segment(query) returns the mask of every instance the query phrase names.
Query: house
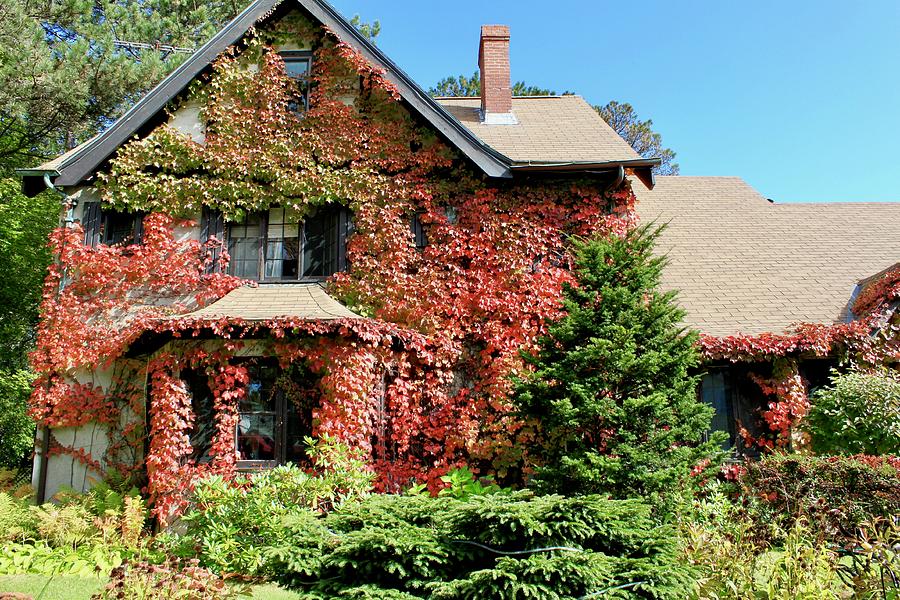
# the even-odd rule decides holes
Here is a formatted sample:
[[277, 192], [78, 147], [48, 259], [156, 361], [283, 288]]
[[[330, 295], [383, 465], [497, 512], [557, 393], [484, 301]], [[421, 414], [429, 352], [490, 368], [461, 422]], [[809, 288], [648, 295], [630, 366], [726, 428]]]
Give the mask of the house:
[[[682, 289], [689, 324], [701, 329], [711, 363], [701, 394], [720, 409], [718, 427], [731, 428], [738, 388], [750, 380], [735, 375], [735, 356], [716, 348], [714, 341], [744, 334], [780, 334], [798, 320], [830, 325], [845, 321], [856, 282], [894, 265], [900, 240], [900, 205], [784, 206], [771, 204], [737, 178], [653, 177], [656, 160], [639, 157], [579, 96], [520, 98], [511, 97], [508, 27], [483, 26], [478, 54], [483, 97], [433, 99], [322, 0], [257, 0], [102, 134], [54, 160], [22, 173], [26, 194], [54, 188], [64, 201], [64, 226], [52, 235], [59, 259], [50, 272], [34, 361], [38, 373], [32, 410], [40, 425], [33, 478], [41, 500], [65, 484], [80, 488], [111, 472], [145, 483], [161, 520], [177, 512], [195, 478], [307, 460], [306, 436], [328, 433], [367, 453], [384, 489], [398, 489], [413, 479], [433, 481], [450, 466], [466, 462], [512, 478], [532, 434], [504, 410], [511, 374], [522, 368], [519, 355], [560, 311], [561, 285], [571, 280], [566, 238], [601, 231], [623, 231], [640, 218], [669, 223], [660, 248], [671, 256], [665, 285]], [[773, 357], [809, 353], [804, 341], [794, 342], [743, 361], [770, 364]]]

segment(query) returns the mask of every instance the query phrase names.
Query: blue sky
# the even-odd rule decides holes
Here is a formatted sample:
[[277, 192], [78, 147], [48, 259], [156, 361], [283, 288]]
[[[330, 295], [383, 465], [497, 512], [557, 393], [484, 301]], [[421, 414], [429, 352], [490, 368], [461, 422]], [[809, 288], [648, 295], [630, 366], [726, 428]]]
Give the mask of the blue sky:
[[613, 99], [632, 103], [642, 118], [652, 118], [666, 145], [677, 152], [682, 175], [739, 175], [775, 201], [900, 201], [897, 160], [900, 137], [900, 0], [867, 0], [843, 3], [833, 0], [751, 1], [705, 0], [625, 2], [558, 0], [551, 2], [492, 0], [416, 1], [331, 0], [346, 17], [359, 13], [364, 20], [380, 19], [383, 27], [377, 44], [426, 89], [445, 75], [471, 73], [476, 69], [479, 26], [485, 23], [510, 24], [512, 78], [559, 91], [571, 90], [597, 105]]

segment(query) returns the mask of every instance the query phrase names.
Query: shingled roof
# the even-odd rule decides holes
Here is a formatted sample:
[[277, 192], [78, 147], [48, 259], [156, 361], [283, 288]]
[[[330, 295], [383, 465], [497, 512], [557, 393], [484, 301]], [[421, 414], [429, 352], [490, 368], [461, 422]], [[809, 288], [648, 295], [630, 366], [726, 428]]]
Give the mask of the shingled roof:
[[[324, 0], [256, 0], [141, 99], [108, 129], [60, 157], [34, 168], [18, 170], [23, 178], [23, 192], [31, 197], [44, 189], [44, 176], [50, 177], [54, 184], [61, 187], [76, 186], [86, 181], [113, 156], [120, 146], [136, 135], [141, 136], [160, 123], [166, 107], [183, 95], [192, 81], [209, 70], [214, 60], [229, 47], [241, 44], [251, 27], [261, 27], [292, 9], [302, 9], [341, 40], [353, 48], [372, 65], [382, 70], [387, 81], [394, 85], [410, 110], [424, 119], [451, 145], [489, 177], [510, 178], [515, 167], [559, 169], [558, 153], [549, 161], [538, 152], [529, 152], [529, 164], [521, 165], [490, 144], [485, 133], [475, 134], [472, 126], [465, 126], [418, 85], [401, 69]], [[566, 168], [616, 171], [620, 166], [631, 168], [648, 182], [653, 182], [649, 171], [660, 160], [636, 158], [613, 140], [607, 139], [605, 146], [615, 145], [617, 150], [609, 155], [599, 151], [593, 161], [566, 160]], [[538, 148], [548, 148], [556, 144], [540, 141]], [[544, 129], [545, 135], [552, 135], [552, 130]], [[627, 155], [623, 163], [620, 158]]]
[[859, 281], [893, 265], [900, 257], [900, 203], [851, 203], [777, 204], [770, 202], [740, 178], [732, 177], [669, 177], [658, 177], [653, 191], [633, 180], [640, 219], [669, 225], [658, 242], [658, 251], [670, 257], [662, 279], [665, 288], [679, 290], [680, 304], [687, 310], [687, 323], [707, 334], [719, 336], [784, 331], [799, 322], [828, 323], [844, 322], [850, 318], [849, 305]]
[[237, 288], [215, 302], [201, 309], [185, 315], [179, 315], [178, 318], [216, 319], [223, 317], [248, 321], [266, 321], [284, 317], [308, 320], [328, 320], [361, 317], [327, 294], [322, 285], [317, 283], [280, 284], [261, 284], [256, 287], [245, 286]]
[[642, 158], [614, 131], [582, 97], [574, 95], [535, 97], [513, 97], [512, 112], [518, 122], [510, 125], [487, 125], [480, 118], [480, 99], [476, 97], [458, 98], [443, 97], [437, 99], [457, 120], [487, 144], [511, 159], [515, 167], [533, 164], [574, 163], [641, 162]]

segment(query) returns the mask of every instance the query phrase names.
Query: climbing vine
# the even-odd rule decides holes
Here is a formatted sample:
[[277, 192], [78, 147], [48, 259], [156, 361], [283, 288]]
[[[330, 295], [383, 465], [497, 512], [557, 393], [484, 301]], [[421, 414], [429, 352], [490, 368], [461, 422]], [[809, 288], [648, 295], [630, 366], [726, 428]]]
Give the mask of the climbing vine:
[[[530, 436], [506, 404], [511, 375], [524, 368], [518, 351], [529, 347], [561, 309], [561, 287], [571, 280], [568, 238], [603, 231], [620, 234], [634, 223], [634, 198], [627, 182], [614, 189], [591, 177], [521, 178], [508, 182], [489, 182], [406, 110], [395, 90], [351, 48], [295, 19], [284, 21], [280, 31], [260, 33], [242, 52], [223, 55], [187, 101], [201, 103], [205, 140], [197, 141], [166, 124], [122, 147], [97, 182], [105, 204], [113, 209], [147, 212], [141, 245], [85, 247], [80, 226], [59, 229], [50, 239], [59, 259], [48, 277], [34, 365], [41, 375], [33, 399], [33, 416], [51, 428], [80, 426], [86, 419], [101, 420], [113, 434], [137, 421], [147, 423], [147, 431], [130, 430], [131, 467], [112, 456], [87, 456], [76, 446], [69, 451], [93, 469], [133, 468], [146, 438], [147, 490], [161, 520], [178, 513], [195, 478], [210, 471], [231, 477], [237, 461], [234, 436], [239, 404], [247, 388], [247, 370], [232, 358], [250, 352], [277, 360], [284, 369], [299, 363], [315, 375], [320, 400], [313, 410], [314, 435], [329, 434], [369, 453], [381, 489], [397, 490], [416, 480], [439, 486], [440, 476], [453, 466], [467, 464], [512, 480]], [[203, 206], [220, 211], [227, 221], [241, 221], [249, 213], [274, 206], [291, 207], [305, 215], [326, 204], [343, 204], [353, 211], [355, 231], [348, 244], [349, 270], [331, 278], [328, 289], [362, 317], [317, 322], [287, 317], [263, 321], [196, 317], [191, 312], [248, 283], [226, 274], [228, 257], [220, 239], [196, 240], [186, 235]], [[180, 374], [187, 369], [206, 374], [214, 402], [214, 437], [205, 457], [192, 456], [191, 435], [196, 423], [191, 391]], [[317, 47], [308, 83], [286, 78], [283, 61], [268, 45], [293, 32]], [[78, 383], [83, 374], [145, 361], [132, 370], [127, 402], [112, 397], [108, 385]], [[424, 225], [428, 245], [417, 249], [409, 226], [414, 215]], [[146, 415], [132, 397], [134, 389], [148, 389]], [[297, 97], [308, 88], [308, 109], [297, 113]], [[123, 401], [140, 419], [122, 418]]]
[[[285, 369], [297, 364], [315, 374], [320, 400], [313, 410], [314, 435], [327, 434], [368, 452], [381, 489], [398, 490], [415, 480], [437, 486], [449, 467], [466, 464], [514, 481], [532, 435], [510, 410], [507, 399], [512, 377], [525, 368], [520, 357], [561, 313], [561, 289], [572, 277], [569, 238], [603, 232], [619, 235], [635, 224], [634, 197], [627, 181], [613, 189], [594, 177], [518, 177], [508, 182], [488, 181], [408, 111], [391, 85], [353, 49], [299, 18], [290, 18], [219, 59], [187, 99], [203, 106], [204, 140], [198, 141], [166, 124], [122, 147], [98, 179], [98, 189], [110, 209], [147, 212], [141, 245], [86, 247], [80, 225], [55, 230], [50, 241], [58, 259], [47, 278], [34, 365], [39, 375], [32, 401], [32, 414], [42, 425], [60, 429], [97, 421], [108, 430], [111, 443], [102, 458], [54, 441], [54, 452], [66, 452], [98, 472], [114, 468], [128, 475], [146, 464], [147, 490], [163, 522], [180, 511], [196, 478], [210, 472], [232, 477], [236, 469], [235, 426], [248, 382], [248, 370], [233, 358], [250, 353], [275, 359]], [[306, 214], [331, 203], [353, 210], [355, 231], [348, 243], [349, 269], [330, 278], [327, 289], [361, 317], [317, 321], [286, 317], [262, 321], [197, 317], [193, 311], [248, 283], [227, 274], [228, 257], [220, 239], [199, 240], [187, 235], [203, 207], [220, 211], [226, 221], [241, 222], [249, 213], [280, 205]], [[836, 344], [863, 345], [871, 328], [862, 322], [830, 327], [804, 326], [789, 335], [700, 339], [707, 358], [740, 361], [830, 351]], [[184, 370], [204, 373], [213, 397], [214, 435], [206, 456], [196, 457], [190, 439], [197, 417]], [[285, 36], [307, 41], [316, 49], [308, 82], [289, 79], [273, 45]], [[780, 381], [766, 382], [779, 398], [769, 413], [781, 432], [802, 408], [797, 389]], [[418, 249], [409, 226], [415, 216], [425, 229], [428, 245]], [[120, 370], [105, 384], [85, 379], [87, 374]], [[297, 99], [308, 93], [308, 108], [299, 113]]]

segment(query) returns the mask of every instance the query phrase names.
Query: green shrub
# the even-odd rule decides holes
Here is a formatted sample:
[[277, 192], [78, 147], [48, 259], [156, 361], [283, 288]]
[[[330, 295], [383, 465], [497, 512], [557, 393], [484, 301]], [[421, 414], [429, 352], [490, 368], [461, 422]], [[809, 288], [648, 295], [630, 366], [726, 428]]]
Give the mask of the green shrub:
[[76, 547], [68, 546], [53, 547], [42, 541], [23, 543], [6, 543], [0, 553], [0, 575], [9, 575], [31, 573], [50, 575], [72, 575], [82, 577], [106, 574], [123, 562], [123, 555], [118, 549], [101, 545], [91, 545], [87, 544]]
[[[796, 598], [811, 600], [842, 598], [892, 598], [880, 595], [883, 574], [887, 588], [892, 588], [891, 576], [900, 564], [892, 563], [893, 544], [898, 541], [897, 532], [883, 526], [867, 530], [868, 534], [855, 540], [847, 540], [844, 547], [823, 541], [808, 525], [804, 519], [788, 520], [790, 529], [780, 531], [777, 525], [762, 524], [748, 507], [754, 503], [729, 495], [727, 487], [714, 483], [695, 500], [691, 511], [678, 520], [686, 560], [699, 571], [694, 596], [700, 600], [792, 600]], [[774, 526], [777, 535], [770, 535]]]
[[94, 522], [94, 517], [83, 506], [75, 504], [61, 505], [47, 503], [40, 506], [30, 507], [36, 519], [36, 526], [39, 539], [46, 541], [52, 547], [69, 547], [76, 548], [82, 545], [89, 545], [99, 539], [99, 531]]
[[565, 317], [550, 325], [547, 335], [538, 340], [538, 354], [524, 358], [535, 370], [516, 385], [512, 400], [524, 417], [539, 424], [539, 442], [533, 450], [538, 463], [531, 485], [543, 492], [569, 494], [601, 493], [618, 498], [644, 497], [662, 504], [672, 504], [680, 488], [685, 487], [692, 467], [721, 454], [722, 433], [707, 437], [713, 410], [699, 400], [696, 393], [697, 377], [691, 374], [699, 364], [695, 334], [682, 329], [683, 311], [676, 306], [674, 293], [661, 293], [659, 286], [664, 260], [654, 255], [653, 246], [659, 232], [642, 226], [621, 237], [612, 234], [575, 243], [575, 284], [564, 289]]
[[177, 553], [182, 556], [199, 556], [203, 566], [222, 574], [235, 573], [256, 577], [267, 574], [266, 549], [282, 542], [286, 532], [284, 521], [286, 517], [328, 511], [369, 494], [374, 477], [359, 457], [342, 444], [327, 438], [309, 450], [320, 469], [318, 473], [310, 474], [291, 464], [251, 475], [244, 482], [232, 483], [216, 476], [204, 479], [195, 486], [194, 507], [182, 517], [187, 532], [178, 540]]
[[873, 373], [853, 372], [845, 374], [833, 373], [828, 387], [818, 390], [812, 397], [809, 412], [804, 421], [804, 429], [810, 434], [812, 450], [820, 454], [865, 454], [869, 455], [900, 454], [900, 376], [893, 371], [881, 370]]
[[889, 518], [900, 514], [900, 480], [899, 461], [876, 457], [815, 457], [796, 455], [772, 455], [747, 464], [747, 473], [740, 479], [745, 495], [755, 501], [756, 519], [762, 529], [773, 524], [786, 531], [792, 529], [795, 522], [803, 518], [818, 537], [829, 540], [853, 539], [859, 526], [863, 523], [878, 518]]
[[97, 489], [87, 494], [64, 493], [59, 496], [58, 503], [49, 503], [39, 506], [30, 506], [25, 499], [18, 499], [0, 492], [0, 540], [3, 544], [3, 552], [0, 556], [0, 573], [9, 574], [24, 573], [86, 575], [105, 574], [122, 563], [123, 558], [141, 553], [146, 545], [146, 538], [142, 537], [146, 514], [143, 500], [138, 496], [113, 497], [105, 486], [99, 485]]
[[594, 496], [567, 498], [556, 496], [534, 496], [528, 491], [476, 495], [464, 500], [448, 497], [376, 495], [323, 516], [298, 515], [289, 520], [284, 543], [269, 550], [270, 569], [279, 583], [313, 598], [433, 598], [438, 599], [487, 598], [577, 598], [621, 586], [612, 597], [686, 598], [691, 585], [690, 570], [679, 563], [672, 529], [655, 524], [648, 506], [637, 501], [617, 501]]

